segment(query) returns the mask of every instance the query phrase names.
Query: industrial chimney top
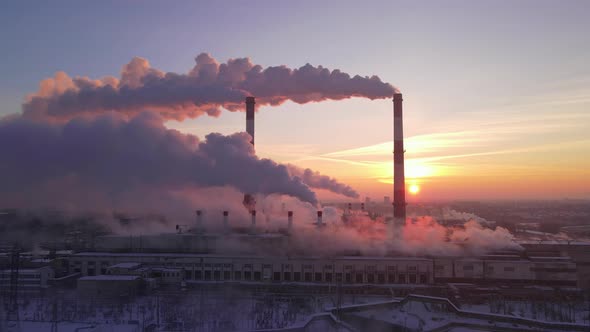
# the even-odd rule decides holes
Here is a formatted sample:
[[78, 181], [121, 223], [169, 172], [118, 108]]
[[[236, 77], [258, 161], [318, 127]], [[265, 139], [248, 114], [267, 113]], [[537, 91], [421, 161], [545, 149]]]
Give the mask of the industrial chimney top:
[[254, 103], [255, 105], [255, 97], [251, 96], [247, 97], [246, 98], [246, 103]]

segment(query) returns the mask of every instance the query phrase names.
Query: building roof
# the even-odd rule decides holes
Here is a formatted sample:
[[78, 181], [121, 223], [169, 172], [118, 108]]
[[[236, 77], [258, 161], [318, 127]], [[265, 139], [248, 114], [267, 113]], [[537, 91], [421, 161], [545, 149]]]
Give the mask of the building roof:
[[124, 262], [122, 263], [115, 264], [109, 267], [110, 268], [133, 269], [135, 269], [140, 267], [141, 265], [141, 263], [135, 262]]
[[125, 275], [98, 275], [96, 276], [88, 276], [79, 278], [78, 280], [85, 281], [131, 281], [136, 280], [141, 278], [139, 276]]

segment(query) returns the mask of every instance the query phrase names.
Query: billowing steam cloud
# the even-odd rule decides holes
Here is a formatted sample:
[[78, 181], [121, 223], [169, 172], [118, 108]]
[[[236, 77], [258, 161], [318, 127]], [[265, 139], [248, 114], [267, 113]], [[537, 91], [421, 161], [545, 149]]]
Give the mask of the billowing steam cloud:
[[35, 121], [20, 116], [0, 121], [0, 198], [4, 205], [17, 207], [44, 206], [63, 206], [60, 201], [91, 206], [96, 193], [107, 193], [115, 202], [131, 192], [141, 194], [136, 199], [142, 201], [141, 192], [155, 192], [180, 191], [189, 188], [231, 186], [243, 192], [266, 194], [276, 193], [293, 196], [315, 205], [317, 201], [315, 193], [298, 177], [291, 176], [287, 167], [266, 159], [260, 159], [255, 155], [248, 134], [242, 133], [225, 136], [218, 134], [209, 134], [204, 141], [164, 127], [162, 118], [155, 113], [146, 112], [129, 119], [119, 114], [112, 113], [90, 118], [78, 117], [62, 124]]
[[300, 104], [328, 100], [338, 100], [354, 97], [374, 99], [391, 97], [396, 90], [392, 85], [383, 82], [376, 76], [369, 77], [351, 76], [338, 70], [330, 70], [321, 66], [315, 67], [309, 64], [297, 69], [291, 69], [285, 66], [263, 67], [252, 63], [249, 58], [231, 59], [221, 64], [208, 54], [202, 53], [196, 57], [196, 65], [186, 74], [167, 73], [150, 67], [149, 62], [145, 59], [137, 57], [123, 67], [120, 78], [108, 77], [97, 80], [92, 80], [86, 77], [71, 77], [63, 72], [58, 72], [54, 77], [43, 80], [37, 92], [29, 96], [23, 107], [24, 115], [28, 117], [47, 117], [57, 119], [67, 119], [81, 113], [98, 113], [108, 111], [115, 111], [130, 114], [137, 114], [147, 109], [159, 112], [164, 118], [180, 120], [187, 118], [193, 118], [205, 114], [217, 117], [222, 107], [231, 111], [242, 110], [244, 97], [251, 95], [256, 96], [258, 105], [277, 105], [289, 100]]
[[304, 183], [311, 187], [315, 189], [323, 189], [352, 198], [358, 198], [359, 195], [354, 189], [347, 185], [339, 182], [335, 179], [328, 176], [322, 175], [318, 172], [312, 170], [308, 168], [307, 169], [303, 169], [293, 165], [287, 165], [289, 171], [291, 175], [301, 178]]

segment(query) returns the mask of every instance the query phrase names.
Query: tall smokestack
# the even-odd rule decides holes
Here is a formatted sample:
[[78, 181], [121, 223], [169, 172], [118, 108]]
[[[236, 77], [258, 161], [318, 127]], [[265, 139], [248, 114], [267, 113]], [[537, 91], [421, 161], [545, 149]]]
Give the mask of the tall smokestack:
[[255, 135], [254, 130], [255, 106], [255, 97], [249, 96], [251, 97], [246, 97], [246, 131], [251, 137], [251, 144], [254, 145], [254, 139]]
[[293, 224], [293, 211], [288, 211], [288, 232], [291, 233]]
[[393, 98], [394, 110], [393, 108], [394, 118], [393, 122], [394, 130], [393, 136], [394, 140], [394, 200], [393, 204], [394, 212], [394, 227], [405, 225], [406, 217], [405, 183], [404, 166], [404, 153], [403, 132], [402, 103], [403, 99], [401, 93], [396, 93]]
[[[246, 97], [246, 131], [251, 137], [251, 143], [254, 147], [254, 139], [255, 135], [254, 128], [255, 106], [255, 97], [251, 96]], [[246, 193], [244, 196], [243, 204], [249, 211], [253, 211], [256, 206], [256, 202], [254, 196], [250, 194]]]
[[[252, 97], [246, 97], [246, 132], [253, 138], [250, 142], [254, 147], [254, 115], [256, 107], [256, 98]], [[256, 200], [252, 194], [244, 194], [244, 205], [248, 211], [253, 211], [256, 207]]]

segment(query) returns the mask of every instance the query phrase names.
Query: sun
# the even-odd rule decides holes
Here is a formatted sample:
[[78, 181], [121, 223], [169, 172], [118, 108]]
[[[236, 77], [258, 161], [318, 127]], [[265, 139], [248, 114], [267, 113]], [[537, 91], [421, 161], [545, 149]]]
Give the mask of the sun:
[[409, 187], [409, 189], [410, 193], [414, 195], [415, 195], [420, 191], [420, 187], [418, 185], [414, 184]]

